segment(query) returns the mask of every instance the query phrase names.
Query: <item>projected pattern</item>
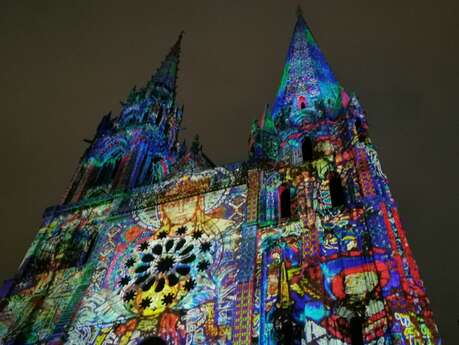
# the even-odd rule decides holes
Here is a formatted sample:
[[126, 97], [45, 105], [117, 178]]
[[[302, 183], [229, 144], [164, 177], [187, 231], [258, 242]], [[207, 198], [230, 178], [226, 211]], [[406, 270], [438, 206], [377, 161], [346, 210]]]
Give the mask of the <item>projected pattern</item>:
[[5, 283], [0, 291], [0, 344], [184, 344], [337, 345], [442, 344], [421, 279], [374, 146], [369, 137], [365, 113], [355, 95], [349, 94], [338, 83], [303, 18], [299, 12], [289, 48], [279, 89], [273, 108], [267, 107], [251, 127], [248, 161], [216, 167], [204, 153], [197, 136], [189, 148], [178, 139], [183, 111], [175, 102], [177, 73], [182, 35], [146, 86], [131, 91], [118, 117], [104, 116], [75, 173], [62, 203], [45, 211], [42, 224], [15, 277]]

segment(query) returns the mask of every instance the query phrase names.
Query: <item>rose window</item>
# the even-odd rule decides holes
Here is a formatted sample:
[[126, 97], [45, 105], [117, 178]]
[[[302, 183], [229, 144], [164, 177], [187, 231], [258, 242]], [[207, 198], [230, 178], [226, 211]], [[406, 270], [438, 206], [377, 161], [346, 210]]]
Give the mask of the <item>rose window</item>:
[[119, 281], [120, 293], [128, 309], [134, 312], [150, 315], [162, 312], [167, 307], [175, 304], [196, 286], [196, 279], [209, 268], [214, 253], [213, 246], [205, 232], [198, 229], [192, 231], [183, 226], [176, 228], [174, 234], [178, 237], [170, 238], [166, 233], [158, 232], [155, 239], [147, 240], [137, 245], [131, 256], [124, 261], [124, 272]]

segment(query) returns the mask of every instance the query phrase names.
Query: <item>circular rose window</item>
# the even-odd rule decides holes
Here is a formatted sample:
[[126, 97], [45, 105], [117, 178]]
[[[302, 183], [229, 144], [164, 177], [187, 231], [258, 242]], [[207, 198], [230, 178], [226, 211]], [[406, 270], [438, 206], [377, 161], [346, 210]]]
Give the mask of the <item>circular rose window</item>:
[[170, 237], [167, 232], [159, 232], [153, 237], [138, 244], [133, 252], [124, 262], [124, 274], [119, 281], [120, 293], [127, 308], [133, 312], [148, 316], [160, 313], [168, 307], [172, 307], [186, 295], [195, 286], [200, 274], [207, 270], [211, 264], [215, 253], [215, 247], [204, 230], [197, 227], [191, 230], [184, 225], [173, 229], [174, 237]]

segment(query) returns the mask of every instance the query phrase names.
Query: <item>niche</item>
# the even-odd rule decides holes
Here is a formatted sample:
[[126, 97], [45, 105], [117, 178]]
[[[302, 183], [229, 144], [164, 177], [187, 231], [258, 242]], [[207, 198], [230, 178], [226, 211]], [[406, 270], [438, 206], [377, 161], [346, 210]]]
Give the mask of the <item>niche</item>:
[[304, 137], [302, 144], [302, 150], [303, 162], [308, 162], [312, 161], [313, 157], [313, 145], [312, 140], [308, 137]]
[[338, 174], [334, 173], [330, 176], [329, 180], [330, 198], [331, 196], [332, 207], [337, 207], [344, 206], [345, 202], [345, 196], [344, 189], [342, 185], [340, 176]]

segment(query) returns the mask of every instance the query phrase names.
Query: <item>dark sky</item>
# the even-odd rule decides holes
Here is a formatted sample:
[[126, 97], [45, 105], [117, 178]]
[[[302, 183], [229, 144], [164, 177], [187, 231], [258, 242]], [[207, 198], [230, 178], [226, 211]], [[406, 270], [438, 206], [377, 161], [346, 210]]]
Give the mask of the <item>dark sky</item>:
[[[0, 242], [0, 280], [13, 274], [38, 229], [43, 208], [58, 202], [86, 145], [81, 139], [91, 138], [102, 115], [111, 110], [117, 115], [120, 100], [124, 99], [134, 84], [142, 85], [157, 67], [183, 28], [186, 32], [183, 43], [178, 93], [179, 102], [185, 106], [183, 137], [189, 138], [199, 132], [206, 154], [218, 164], [244, 159], [250, 122], [274, 99], [295, 18], [296, 1], [237, 1], [233, 0], [183, 1], [3, 1], [0, 5], [0, 83], [1, 125], [0, 214], [2, 221], [2, 238]], [[391, 182], [391, 189], [399, 205], [402, 219], [432, 303], [433, 310], [446, 344], [459, 343], [459, 272], [458, 181], [457, 106], [459, 77], [458, 10], [457, 1], [353, 1], [329, 0], [325, 1], [302, 1], [304, 15], [342, 85], [349, 91], [356, 91], [368, 113], [371, 135], [378, 149], [383, 166]]]

